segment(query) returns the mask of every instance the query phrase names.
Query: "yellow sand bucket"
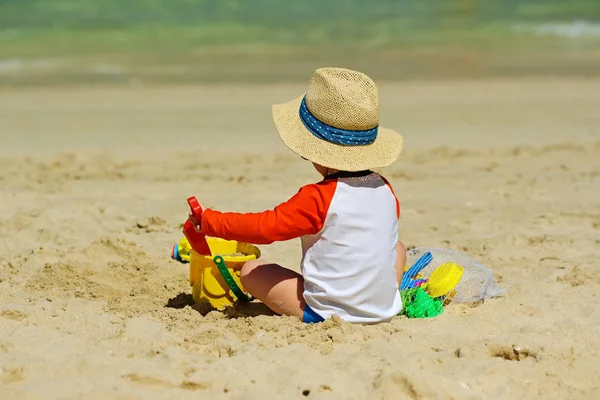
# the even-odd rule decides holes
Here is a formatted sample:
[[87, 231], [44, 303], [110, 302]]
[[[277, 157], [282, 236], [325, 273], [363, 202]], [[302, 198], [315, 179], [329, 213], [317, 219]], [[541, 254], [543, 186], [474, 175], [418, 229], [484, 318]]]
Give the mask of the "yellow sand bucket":
[[190, 283], [192, 290], [193, 299], [196, 304], [207, 303], [215, 309], [220, 309], [228, 305], [232, 305], [236, 299], [245, 298], [244, 289], [240, 281], [240, 275], [241, 269], [245, 262], [260, 258], [260, 249], [250, 244], [207, 237], [207, 242], [211, 251], [211, 256], [199, 255], [191, 249], [190, 254]]
[[443, 296], [451, 292], [459, 283], [463, 275], [463, 268], [453, 263], [446, 263], [439, 266], [431, 275], [425, 287], [430, 297], [435, 298]]

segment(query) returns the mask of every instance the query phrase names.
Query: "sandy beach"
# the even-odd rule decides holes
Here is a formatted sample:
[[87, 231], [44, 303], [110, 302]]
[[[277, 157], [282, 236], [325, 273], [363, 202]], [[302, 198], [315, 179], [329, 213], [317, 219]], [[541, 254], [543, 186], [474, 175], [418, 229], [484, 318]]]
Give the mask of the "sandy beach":
[[[277, 136], [270, 116], [270, 104], [289, 100], [303, 93], [304, 85], [13, 89], [0, 90], [0, 399], [14, 399], [312, 399], [600, 399], [600, 261], [600, 79], [547, 79], [381, 83], [382, 123], [404, 133], [406, 147], [398, 163], [382, 172], [392, 183], [401, 203], [400, 238], [406, 245], [456, 249], [488, 266], [507, 295], [478, 304], [450, 304], [441, 316], [428, 320], [397, 317], [390, 323], [373, 326], [353, 326], [336, 319], [308, 326], [292, 318], [269, 315], [260, 304], [234, 312], [201, 314], [192, 307], [187, 266], [170, 259], [170, 247], [182, 238], [181, 227], [187, 216], [186, 198], [194, 194], [207, 206], [222, 210], [263, 211], [293, 196], [301, 185], [319, 179], [310, 165], [286, 149]], [[300, 246], [298, 240], [260, 247], [264, 257], [298, 270]]]

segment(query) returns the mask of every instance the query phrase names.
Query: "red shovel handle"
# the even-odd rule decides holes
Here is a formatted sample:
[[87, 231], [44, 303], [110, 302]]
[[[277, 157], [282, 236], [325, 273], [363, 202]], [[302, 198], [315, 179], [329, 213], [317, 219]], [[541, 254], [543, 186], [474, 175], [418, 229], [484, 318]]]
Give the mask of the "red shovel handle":
[[[204, 234], [196, 231], [192, 224], [189, 218], [184, 225], [184, 234], [188, 240], [193, 249], [199, 254], [204, 255], [211, 255], [211, 251]], [[187, 199], [187, 200], [193, 215], [196, 220], [196, 223], [200, 223], [203, 210], [198, 201], [195, 197], [191, 197]]]
[[193, 215], [198, 220], [200, 219], [203, 212], [203, 210], [198, 201], [194, 196], [187, 198], [187, 201], [189, 205]]

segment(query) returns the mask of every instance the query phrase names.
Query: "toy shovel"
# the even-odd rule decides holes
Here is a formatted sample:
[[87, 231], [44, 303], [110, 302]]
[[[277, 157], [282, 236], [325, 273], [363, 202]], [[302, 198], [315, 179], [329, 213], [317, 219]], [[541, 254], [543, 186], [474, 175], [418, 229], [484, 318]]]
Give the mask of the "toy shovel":
[[[183, 228], [183, 232], [195, 252], [201, 255], [211, 255], [211, 251], [206, 240], [205, 235], [201, 233], [196, 231], [191, 221], [188, 219], [185, 223]], [[203, 210], [196, 198], [192, 196], [193, 197], [188, 198], [187, 201], [190, 207], [191, 211], [194, 216], [196, 220], [201, 220]]]

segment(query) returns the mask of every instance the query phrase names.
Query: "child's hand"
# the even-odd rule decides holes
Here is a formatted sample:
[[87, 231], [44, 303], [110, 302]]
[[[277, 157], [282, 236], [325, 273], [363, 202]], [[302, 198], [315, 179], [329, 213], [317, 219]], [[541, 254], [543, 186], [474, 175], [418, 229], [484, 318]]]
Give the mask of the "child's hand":
[[192, 224], [194, 228], [197, 232], [201, 232], [201, 214], [200, 216], [200, 220], [197, 219], [191, 211], [189, 213], [189, 219]]

